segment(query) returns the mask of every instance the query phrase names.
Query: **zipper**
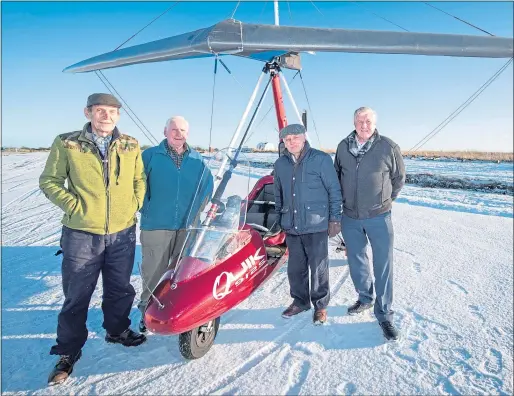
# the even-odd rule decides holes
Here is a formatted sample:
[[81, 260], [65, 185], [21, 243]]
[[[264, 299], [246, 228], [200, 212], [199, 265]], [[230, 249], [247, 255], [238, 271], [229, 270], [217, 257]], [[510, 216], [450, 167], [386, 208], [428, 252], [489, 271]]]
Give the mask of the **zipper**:
[[292, 196], [292, 209], [291, 207], [292, 213], [292, 227], [298, 232], [296, 227], [295, 226], [295, 185], [297, 174], [297, 170], [300, 165], [297, 160], [293, 162], [293, 176], [291, 181], [292, 183], [292, 192], [291, 190]]
[[[177, 189], [177, 193], [175, 201], [175, 219], [178, 220], [178, 204], [179, 200], [180, 184], [180, 176], [181, 170], [182, 169], [178, 168]], [[197, 197], [193, 197], [193, 202], [194, 200]], [[173, 159], [172, 160], [173, 162]]]
[[[106, 234], [109, 234], [109, 222], [110, 202], [110, 196], [108, 186], [106, 183], [106, 197], [107, 201], [106, 222]], [[107, 173], [110, 183], [110, 177], [109, 179], [110, 173], [110, 163], [109, 159], [110, 153], [110, 144], [106, 151], [107, 165]], [[104, 183], [105, 181], [105, 176], [104, 178]]]
[[[109, 218], [108, 214], [109, 210], [109, 198], [108, 189], [105, 176], [104, 165], [103, 167], [104, 160], [102, 159], [100, 151], [98, 147], [93, 143], [94, 148], [101, 165], [103, 179], [106, 195], [106, 221], [104, 229], [107, 235], [108, 227], [108, 222]], [[107, 163], [108, 169], [109, 167], [109, 163]], [[107, 153], [109, 152], [109, 148], [108, 147]]]
[[356, 185], [354, 197], [356, 208], [358, 218], [359, 217], [358, 204], [357, 194], [358, 190], [358, 171], [360, 163], [360, 160], [357, 160], [356, 173]]

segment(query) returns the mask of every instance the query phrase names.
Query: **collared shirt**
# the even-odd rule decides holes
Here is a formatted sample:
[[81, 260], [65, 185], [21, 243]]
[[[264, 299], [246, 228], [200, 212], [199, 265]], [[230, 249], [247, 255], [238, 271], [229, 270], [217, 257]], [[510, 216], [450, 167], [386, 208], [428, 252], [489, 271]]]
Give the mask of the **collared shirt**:
[[108, 148], [112, 140], [112, 134], [109, 135], [104, 137], [100, 136], [99, 136], [93, 132], [92, 135], [92, 139], [100, 151], [102, 155], [103, 158], [105, 158]]
[[188, 143], [184, 143], [184, 151], [180, 154], [171, 146], [167, 143], [166, 146], [167, 153], [168, 153], [178, 168], [180, 168], [182, 162], [187, 152], [188, 154], [190, 150], [188, 145], [186, 144]]
[[98, 148], [100, 152], [102, 162], [104, 171], [104, 181], [106, 186], [109, 185], [109, 170], [107, 152], [109, 146], [113, 138], [115, 138], [120, 135], [118, 131], [115, 127], [112, 134], [108, 136], [104, 137], [97, 136], [92, 130], [91, 123], [87, 127], [85, 134], [85, 137], [94, 143]]

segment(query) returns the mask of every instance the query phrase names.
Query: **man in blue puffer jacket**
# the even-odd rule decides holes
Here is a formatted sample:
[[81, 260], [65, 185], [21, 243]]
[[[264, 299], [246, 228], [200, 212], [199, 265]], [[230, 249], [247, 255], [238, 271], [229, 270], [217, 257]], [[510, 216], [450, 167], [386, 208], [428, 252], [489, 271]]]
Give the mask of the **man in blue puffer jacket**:
[[140, 331], [145, 333], [146, 329], [143, 320], [144, 313], [151, 293], [164, 273], [169, 269], [174, 269], [186, 237], [186, 228], [191, 225], [197, 213], [212, 195], [213, 185], [213, 178], [211, 172], [204, 162], [200, 154], [189, 146], [186, 141], [189, 133], [189, 124], [182, 116], [176, 116], [169, 119], [164, 130], [165, 139], [157, 146], [144, 150], [142, 154], [142, 158], [147, 179], [146, 193], [141, 211], [141, 230], [140, 239], [142, 247], [142, 263], [141, 274], [143, 282], [140, 300], [138, 307], [141, 312]]
[[[304, 311], [310, 310], [311, 301], [315, 309], [313, 320], [316, 325], [326, 323], [327, 314], [326, 309], [330, 300], [329, 277], [328, 237], [334, 237], [339, 233], [342, 208], [342, 199], [340, 186], [331, 157], [325, 153], [310, 147], [305, 135], [305, 127], [300, 124], [292, 124], [282, 129], [279, 136], [284, 142], [286, 151], [275, 163], [274, 170], [275, 204], [276, 210], [280, 217], [280, 226], [286, 233], [286, 243], [289, 251], [288, 274], [292, 304], [281, 314], [285, 318], [289, 318]], [[309, 267], [311, 272], [311, 285], [309, 294]]]

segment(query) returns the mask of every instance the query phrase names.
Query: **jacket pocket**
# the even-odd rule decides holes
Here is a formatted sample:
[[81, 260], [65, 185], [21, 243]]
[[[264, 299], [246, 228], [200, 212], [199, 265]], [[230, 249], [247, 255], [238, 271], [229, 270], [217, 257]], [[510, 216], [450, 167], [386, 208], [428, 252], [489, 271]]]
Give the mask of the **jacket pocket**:
[[117, 167], [116, 165], [115, 170], [114, 176], [117, 184], [121, 184], [125, 186], [132, 186], [133, 189], [136, 155], [136, 153], [134, 152], [121, 153], [117, 151], [116, 156]]
[[326, 224], [328, 228], [328, 204], [314, 203], [305, 203], [304, 206], [304, 227], [301, 227], [305, 230], [308, 230], [312, 228], [319, 228], [321, 226]]
[[68, 219], [70, 224], [78, 226], [78, 225], [82, 226], [85, 222], [82, 203], [79, 197], [76, 197], [76, 203], [75, 205], [68, 215]]

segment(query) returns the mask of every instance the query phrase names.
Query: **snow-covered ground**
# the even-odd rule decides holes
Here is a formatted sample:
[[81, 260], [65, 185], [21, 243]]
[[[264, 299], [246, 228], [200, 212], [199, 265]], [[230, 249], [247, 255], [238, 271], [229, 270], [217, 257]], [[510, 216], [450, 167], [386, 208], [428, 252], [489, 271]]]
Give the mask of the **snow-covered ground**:
[[[47, 387], [46, 380], [56, 358], [47, 354], [55, 339], [57, 316], [63, 301], [60, 272], [61, 256], [54, 256], [60, 235], [61, 212], [50, 203], [38, 189], [38, 180], [47, 153], [2, 156], [2, 394], [506, 394], [513, 394], [513, 232], [512, 201], [491, 201], [489, 196], [503, 196], [454, 190], [428, 189], [407, 186], [393, 209], [395, 236], [395, 322], [404, 337], [397, 343], [385, 343], [380, 329], [371, 313], [351, 318], [345, 313], [355, 297], [346, 259], [331, 246], [331, 298], [328, 324], [320, 327], [313, 326], [309, 312], [287, 322], [279, 314], [290, 302], [285, 266], [267, 283], [239, 306], [222, 316], [220, 330], [214, 346], [204, 358], [186, 362], [179, 353], [177, 336], [149, 335], [148, 342], [135, 349], [105, 343], [101, 309], [101, 281], [93, 297], [88, 318], [90, 337], [69, 381], [61, 386]], [[137, 292], [142, 291], [137, 262], [132, 279]], [[467, 213], [473, 211], [495, 214], [510, 213], [508, 217]], [[131, 317], [136, 324], [140, 316], [134, 305]], [[141, 262], [141, 252], [138, 244], [136, 261]]]

